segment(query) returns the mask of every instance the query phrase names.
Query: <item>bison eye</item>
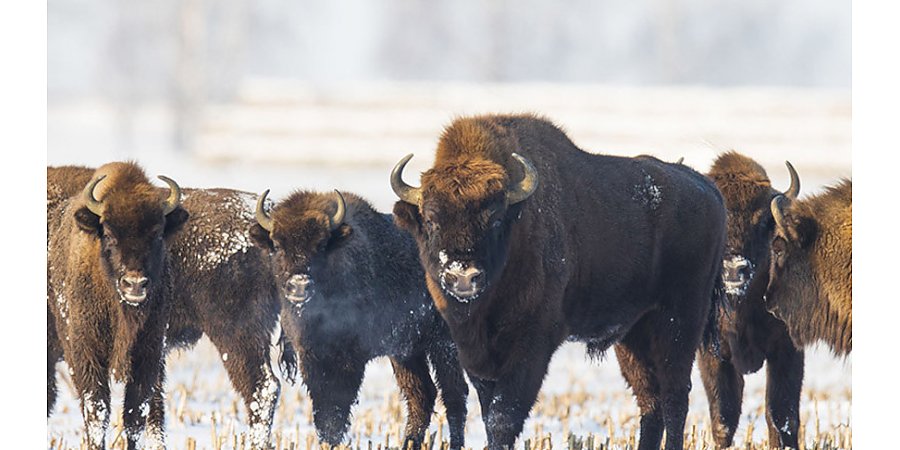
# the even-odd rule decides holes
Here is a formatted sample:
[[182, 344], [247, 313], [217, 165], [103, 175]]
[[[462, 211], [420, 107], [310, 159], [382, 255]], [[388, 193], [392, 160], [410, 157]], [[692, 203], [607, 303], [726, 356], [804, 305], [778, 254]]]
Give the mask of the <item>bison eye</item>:
[[495, 220], [492, 224], [492, 228], [498, 228], [502, 225], [502, 221], [498, 219], [499, 220]]
[[772, 246], [773, 252], [775, 256], [780, 258], [784, 256], [785, 250], [785, 242], [782, 238], [777, 238], [773, 241]]
[[433, 221], [429, 219], [425, 219], [425, 227], [427, 231], [431, 233], [435, 231], [439, 228], [437, 224]]

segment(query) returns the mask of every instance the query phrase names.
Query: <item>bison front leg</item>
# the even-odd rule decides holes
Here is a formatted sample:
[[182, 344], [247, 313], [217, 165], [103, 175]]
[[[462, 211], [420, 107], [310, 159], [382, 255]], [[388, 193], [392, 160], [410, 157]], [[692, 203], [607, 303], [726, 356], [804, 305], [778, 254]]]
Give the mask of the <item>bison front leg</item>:
[[106, 432], [109, 424], [110, 412], [110, 394], [106, 364], [80, 364], [76, 362], [69, 362], [73, 369], [73, 382], [79, 396], [85, 428], [84, 443], [88, 450], [104, 449]]
[[467, 411], [466, 401], [468, 394], [468, 388], [460, 365], [457, 358], [455, 346], [448, 342], [447, 347], [431, 353], [431, 359], [442, 400], [446, 410], [450, 436], [450, 448], [459, 449], [465, 445], [464, 433]]
[[545, 354], [537, 353], [534, 358], [514, 369], [508, 374], [500, 378], [494, 383], [492, 396], [489, 401], [488, 407], [489, 413], [484, 417], [489, 449], [494, 450], [512, 449], [535, 402], [547, 370], [552, 352]]
[[429, 424], [436, 397], [436, 389], [431, 379], [429, 372], [425, 355], [424, 354], [405, 360], [399, 360], [395, 358], [390, 358], [396, 381], [406, 401], [407, 419], [403, 449], [411, 444], [411, 448], [418, 449], [422, 443]]
[[721, 358], [702, 348], [698, 353], [699, 358], [698, 363], [702, 379], [709, 403], [709, 412], [713, 430], [713, 435], [716, 445], [721, 448], [730, 447], [740, 418], [744, 382], [743, 377], [730, 361]]
[[[123, 410], [124, 426], [129, 450], [141, 448], [156, 450], [165, 449], [164, 388], [164, 370], [160, 367], [155, 376], [149, 375], [134, 379], [126, 383]], [[132, 370], [141, 370], [138, 362]], [[141, 437], [145, 437], [143, 445], [141, 445]]]
[[304, 383], [309, 393], [313, 406], [313, 418], [319, 439], [330, 445], [338, 445], [342, 442], [344, 434], [348, 430], [351, 407], [356, 401], [365, 370], [366, 358], [360, 358], [353, 360], [340, 360], [336, 358], [325, 358], [319, 359], [312, 357], [308, 354], [304, 354], [301, 359], [301, 369]]
[[[123, 412], [124, 426], [129, 450], [140, 448], [156, 450], [165, 449], [165, 431], [163, 395], [164, 395], [165, 362], [163, 354], [163, 341], [161, 334], [155, 337], [152, 333], [145, 334], [141, 333], [136, 341], [143, 343], [132, 350], [130, 365], [130, 376], [125, 385]], [[146, 438], [141, 446], [141, 437]]]
[[804, 371], [804, 352], [794, 347], [788, 335], [784, 333], [783, 339], [778, 340], [767, 354], [767, 365], [766, 416], [769, 432], [769, 446], [774, 447], [782, 447], [799, 448], [799, 428], [800, 424], [799, 407]]

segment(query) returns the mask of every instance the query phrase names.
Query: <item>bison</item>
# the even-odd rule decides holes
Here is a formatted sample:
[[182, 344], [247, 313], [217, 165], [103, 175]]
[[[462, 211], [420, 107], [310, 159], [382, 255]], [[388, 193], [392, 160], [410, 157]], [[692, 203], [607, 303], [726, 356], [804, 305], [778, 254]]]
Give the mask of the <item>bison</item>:
[[836, 355], [848, 355], [852, 350], [852, 181], [844, 179], [835, 186], [828, 187], [824, 193], [800, 200], [795, 200], [787, 196], [779, 196], [771, 201], [771, 212], [775, 222], [775, 235], [771, 245], [769, 276], [766, 298], [769, 311], [785, 322], [795, 344], [801, 347], [823, 340]]
[[[255, 223], [256, 194], [226, 189], [184, 189], [181, 207], [190, 213], [190, 220], [169, 244], [171, 273], [174, 286], [166, 334], [166, 351], [192, 346], [205, 333], [219, 352], [234, 388], [242, 397], [247, 411], [251, 448], [266, 448], [269, 442], [272, 422], [281, 384], [271, 369], [269, 352], [272, 333], [277, 326], [280, 302], [267, 252], [254, 245], [247, 234], [249, 227]], [[84, 167], [66, 166], [48, 169], [48, 206], [70, 192], [83, 178], [89, 179], [93, 171]], [[282, 352], [284, 368], [288, 374], [296, 370], [289, 351]], [[48, 383], [53, 381], [53, 364], [48, 364]]]
[[590, 154], [576, 147], [561, 130], [549, 121], [533, 115], [488, 115], [457, 119], [445, 129], [438, 143], [434, 166], [422, 174], [420, 188], [406, 185], [401, 174], [412, 155], [402, 158], [391, 174], [391, 185], [400, 199], [394, 206], [395, 221], [415, 236], [429, 291], [458, 348], [460, 360], [477, 390], [490, 448], [512, 447], [536, 398], [554, 351], [566, 340], [584, 342], [590, 355], [598, 356], [614, 344], [623, 375], [631, 387], [641, 411], [640, 449], [660, 448], [664, 429], [666, 449], [681, 449], [693, 359], [703, 337], [713, 343], [721, 266], [727, 217], [720, 194], [711, 180], [683, 165], [666, 163], [651, 157], [629, 158]]
[[104, 448], [110, 412], [110, 377], [125, 383], [123, 419], [129, 449], [135, 448], [147, 428], [147, 448], [164, 448], [164, 420], [162, 404], [164, 372], [163, 346], [172, 286], [171, 268], [167, 248], [176, 232], [188, 218], [188, 213], [180, 206], [181, 190], [173, 180], [160, 176], [170, 187], [168, 196], [162, 196], [160, 190], [151, 184], [141, 168], [133, 163], [111, 163], [103, 166], [93, 173], [79, 195], [55, 203], [48, 225], [48, 417], [57, 396], [54, 367], [59, 360], [66, 360], [81, 404], [87, 448]]
[[698, 360], [710, 407], [710, 415], [715, 443], [721, 447], [730, 447], [740, 418], [744, 375], [758, 371], [765, 361], [767, 374], [766, 411], [770, 446], [799, 448], [799, 405], [804, 369], [804, 354], [791, 341], [784, 324], [766, 311], [763, 298], [768, 280], [769, 245], [774, 231], [774, 223], [769, 207], [773, 198], [780, 195], [795, 199], [800, 189], [799, 177], [791, 164], [786, 162], [791, 179], [791, 186], [783, 193], [773, 188], [765, 170], [750, 158], [733, 151], [720, 155], [714, 162], [708, 174], [722, 193], [728, 213], [726, 250], [722, 266], [728, 309], [718, 317], [722, 339], [718, 354], [701, 350]]
[[348, 427], [351, 406], [355, 403], [367, 362], [379, 356], [389, 356], [399, 386], [407, 404], [406, 442], [418, 448], [428, 427], [436, 396], [436, 389], [429, 372], [430, 361], [446, 408], [453, 449], [463, 447], [468, 389], [446, 326], [435, 310], [422, 281], [423, 274], [416, 258], [415, 244], [409, 235], [395, 227], [390, 216], [378, 213], [367, 201], [353, 194], [296, 192], [274, 206], [270, 214], [264, 208], [267, 191], [259, 197], [256, 212], [257, 223], [249, 232], [257, 244], [271, 252], [276, 276], [282, 295], [281, 325], [296, 348], [303, 380], [311, 397], [316, 430], [322, 440], [335, 446], [340, 443]]

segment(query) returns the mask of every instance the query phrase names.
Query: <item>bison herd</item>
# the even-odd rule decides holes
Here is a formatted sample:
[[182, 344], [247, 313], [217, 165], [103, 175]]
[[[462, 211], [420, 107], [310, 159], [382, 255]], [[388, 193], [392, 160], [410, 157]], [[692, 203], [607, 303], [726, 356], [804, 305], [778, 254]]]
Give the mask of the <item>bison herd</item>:
[[804, 347], [821, 340], [840, 356], [852, 348], [852, 183], [845, 179], [819, 195], [800, 199], [800, 177], [788, 162], [791, 186], [777, 191], [758, 162], [735, 152], [720, 154], [707, 175], [648, 156], [629, 158], [591, 154], [579, 149], [555, 124], [534, 115], [491, 115], [456, 119], [439, 138], [433, 166], [422, 174], [418, 188], [402, 180], [409, 154], [390, 173], [390, 184], [398, 199], [390, 216], [376, 211], [365, 199], [352, 193], [296, 191], [275, 205], [262, 196], [226, 189], [188, 189], [161, 175], [168, 189], [157, 188], [136, 163], [109, 163], [98, 168], [48, 166], [48, 342], [48, 417], [57, 398], [55, 364], [65, 359], [81, 404], [87, 448], [104, 448], [110, 413], [110, 378], [125, 383], [123, 422], [128, 448], [164, 448], [165, 355], [173, 349], [193, 345], [204, 333], [217, 348], [232, 383], [246, 405], [251, 448], [269, 448], [273, 416], [282, 386], [270, 363], [269, 345], [277, 337], [283, 376], [292, 381], [298, 369], [312, 401], [314, 426], [322, 442], [335, 445], [343, 442], [368, 360], [388, 356], [407, 407], [405, 444], [417, 448], [423, 442], [438, 394], [446, 408], [452, 449], [463, 447], [468, 379], [476, 389], [490, 449], [512, 448], [537, 398], [552, 355], [564, 341], [584, 342], [588, 355], [599, 356], [612, 347], [641, 412], [639, 449], [681, 449], [695, 354], [708, 397], [715, 444], [730, 447], [740, 416], [744, 375], [767, 367], [766, 415], [771, 445], [797, 448]]

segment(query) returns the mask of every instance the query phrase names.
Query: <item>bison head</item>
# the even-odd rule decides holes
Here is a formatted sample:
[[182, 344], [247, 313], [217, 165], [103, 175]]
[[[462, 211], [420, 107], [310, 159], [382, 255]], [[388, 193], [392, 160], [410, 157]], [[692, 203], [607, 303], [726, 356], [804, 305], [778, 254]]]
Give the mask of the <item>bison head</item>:
[[[726, 250], [723, 262], [723, 280], [727, 294], [732, 298], [740, 299], [745, 297], [750, 288], [765, 287], [765, 277], [756, 277], [759, 270], [765, 275], [769, 256], [769, 246], [774, 228], [774, 223], [769, 206], [772, 198], [783, 193], [772, 188], [765, 170], [753, 160], [735, 152], [730, 152], [718, 157], [709, 174], [723, 195], [728, 213]], [[793, 199], [798, 195], [800, 187], [799, 178], [791, 163], [785, 162], [791, 178], [791, 185], [782, 195]], [[760, 284], [753, 283], [755, 279], [759, 279]]]
[[408, 155], [397, 164], [391, 174], [391, 186], [401, 201], [395, 204], [394, 211], [397, 223], [415, 237], [420, 250], [420, 258], [429, 277], [440, 285], [443, 292], [463, 303], [477, 298], [502, 271], [508, 255], [510, 226], [520, 212], [521, 203], [535, 192], [538, 182], [537, 171], [529, 161], [520, 155], [512, 153], [521, 174], [519, 182], [511, 183], [506, 169], [498, 163], [485, 159], [475, 158], [450, 162], [437, 165], [422, 175], [422, 186], [416, 189], [402, 181], [402, 171], [413, 155]]
[[344, 222], [346, 207], [344, 197], [336, 190], [334, 197], [309, 193], [295, 193], [274, 207], [271, 215], [266, 212], [264, 206], [269, 190], [261, 194], [257, 203], [256, 216], [257, 223], [250, 230], [251, 238], [260, 246], [275, 254], [275, 274], [284, 296], [291, 304], [300, 305], [311, 299], [315, 294], [315, 281], [325, 262], [325, 255], [327, 251], [345, 240], [352, 232], [352, 227]]
[[[136, 166], [125, 166], [122, 173], [115, 173], [116, 180], [104, 189], [101, 201], [96, 199], [95, 189], [108, 175], [96, 175], [81, 192], [83, 205], [75, 211], [76, 222], [81, 230], [98, 239], [100, 243], [101, 265], [112, 280], [121, 302], [134, 306], [142, 304], [148, 297], [148, 293], [155, 289], [162, 274], [165, 251], [164, 238], [175, 232], [187, 219], [189, 215], [180, 205], [181, 191], [176, 182], [164, 176], [158, 177], [169, 185], [169, 194], [165, 199], [161, 198], [158, 190], [150, 184]], [[140, 178], [128, 178], [129, 174]]]
[[[770, 247], [769, 279], [766, 294], [766, 298], [772, 298], [775, 291], [781, 292], [777, 299], [802, 298], [815, 298], [814, 294], [810, 292], [800, 292], [790, 293], [791, 290], [800, 290], [810, 287], [812, 277], [808, 266], [805, 262], [809, 247], [815, 238], [818, 227], [814, 220], [804, 214], [798, 214], [797, 210], [799, 206], [793, 199], [786, 196], [778, 195], [771, 202], [771, 211], [775, 224], [775, 228]], [[769, 308], [774, 310], [774, 301], [767, 301]]]

